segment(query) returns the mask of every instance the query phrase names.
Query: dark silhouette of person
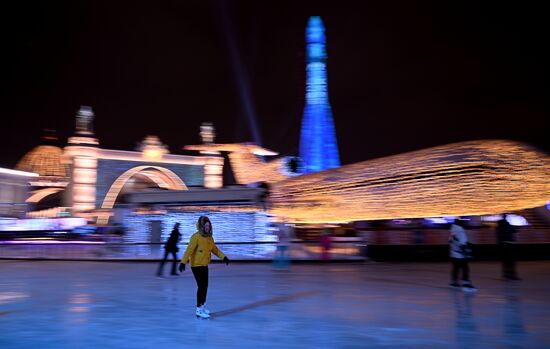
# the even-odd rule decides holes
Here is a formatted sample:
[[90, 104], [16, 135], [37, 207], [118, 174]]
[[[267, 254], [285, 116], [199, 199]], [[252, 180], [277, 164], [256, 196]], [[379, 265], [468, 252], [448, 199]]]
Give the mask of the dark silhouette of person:
[[177, 245], [181, 239], [181, 235], [179, 229], [180, 223], [176, 223], [172, 231], [170, 236], [166, 242], [164, 246], [165, 250], [164, 257], [160, 264], [157, 272], [157, 276], [162, 276], [163, 270], [164, 265], [168, 258], [168, 254], [172, 254], [173, 258], [173, 262], [172, 266], [171, 275], [179, 275], [176, 271], [178, 260], [177, 253], [179, 249]]
[[259, 202], [264, 211], [268, 211], [268, 200], [270, 193], [270, 188], [269, 184], [265, 182], [261, 182], [258, 186], [262, 190], [259, 196]]
[[319, 242], [322, 249], [321, 250], [321, 256], [320, 256], [322, 261], [329, 261], [331, 257], [330, 256], [330, 250], [332, 242], [332, 238], [331, 237], [332, 233], [332, 229], [327, 227], [322, 229], [319, 236]]
[[507, 214], [503, 214], [501, 219], [497, 223], [496, 232], [499, 252], [502, 265], [502, 277], [509, 280], [519, 280], [516, 270], [515, 241], [516, 228], [511, 225], [507, 220]]

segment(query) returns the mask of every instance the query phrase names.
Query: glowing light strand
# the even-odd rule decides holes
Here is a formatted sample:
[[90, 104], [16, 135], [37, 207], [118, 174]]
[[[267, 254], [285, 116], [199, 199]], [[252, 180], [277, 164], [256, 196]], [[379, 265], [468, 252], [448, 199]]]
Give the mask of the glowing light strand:
[[273, 184], [271, 200], [273, 213], [302, 222], [346, 222], [360, 220], [475, 215], [491, 214], [541, 206], [550, 199], [550, 161], [548, 156], [524, 144], [508, 141], [474, 141], [454, 144], [363, 162], [334, 169], [284, 180]]

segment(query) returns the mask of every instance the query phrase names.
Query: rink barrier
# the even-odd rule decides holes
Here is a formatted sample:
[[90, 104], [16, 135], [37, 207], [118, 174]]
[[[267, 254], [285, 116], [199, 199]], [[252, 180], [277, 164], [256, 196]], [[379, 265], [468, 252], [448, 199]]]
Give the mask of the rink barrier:
[[[0, 259], [78, 260], [113, 260], [160, 261], [164, 255], [164, 244], [140, 242], [125, 243], [94, 241], [28, 241], [24, 242], [16, 241], [0, 241]], [[235, 242], [220, 241], [216, 243], [223, 252], [233, 261], [271, 261], [275, 256], [278, 243], [273, 241]], [[360, 261], [365, 259], [366, 253], [366, 247], [360, 240], [354, 239], [334, 241], [329, 252], [332, 260], [345, 260]], [[322, 247], [316, 242], [302, 241], [292, 241], [289, 248], [290, 259], [298, 261], [321, 260]], [[178, 257], [181, 257], [188, 243], [181, 243]], [[214, 262], [218, 258], [213, 257]]]

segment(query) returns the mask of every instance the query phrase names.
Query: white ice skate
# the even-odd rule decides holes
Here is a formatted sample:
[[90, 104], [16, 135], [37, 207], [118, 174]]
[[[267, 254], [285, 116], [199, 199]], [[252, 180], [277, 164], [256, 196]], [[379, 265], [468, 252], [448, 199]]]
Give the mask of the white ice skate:
[[209, 310], [205, 308], [205, 304], [204, 303], [201, 307], [206, 314], [210, 315], [210, 311]]
[[196, 308], [196, 316], [199, 318], [209, 318], [210, 316], [209, 314], [205, 312], [203, 307], [201, 306]]

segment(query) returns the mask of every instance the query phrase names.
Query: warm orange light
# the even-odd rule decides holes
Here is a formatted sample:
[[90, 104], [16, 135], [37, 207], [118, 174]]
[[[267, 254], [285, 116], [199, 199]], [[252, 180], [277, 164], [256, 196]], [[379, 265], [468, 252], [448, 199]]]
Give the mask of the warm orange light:
[[550, 159], [548, 155], [522, 143], [495, 140], [457, 143], [379, 159], [372, 160], [284, 180], [273, 184], [270, 199], [272, 213], [299, 222], [319, 223], [324, 222], [344, 222], [364, 220], [429, 217], [482, 215], [513, 211], [545, 205], [550, 198]]

